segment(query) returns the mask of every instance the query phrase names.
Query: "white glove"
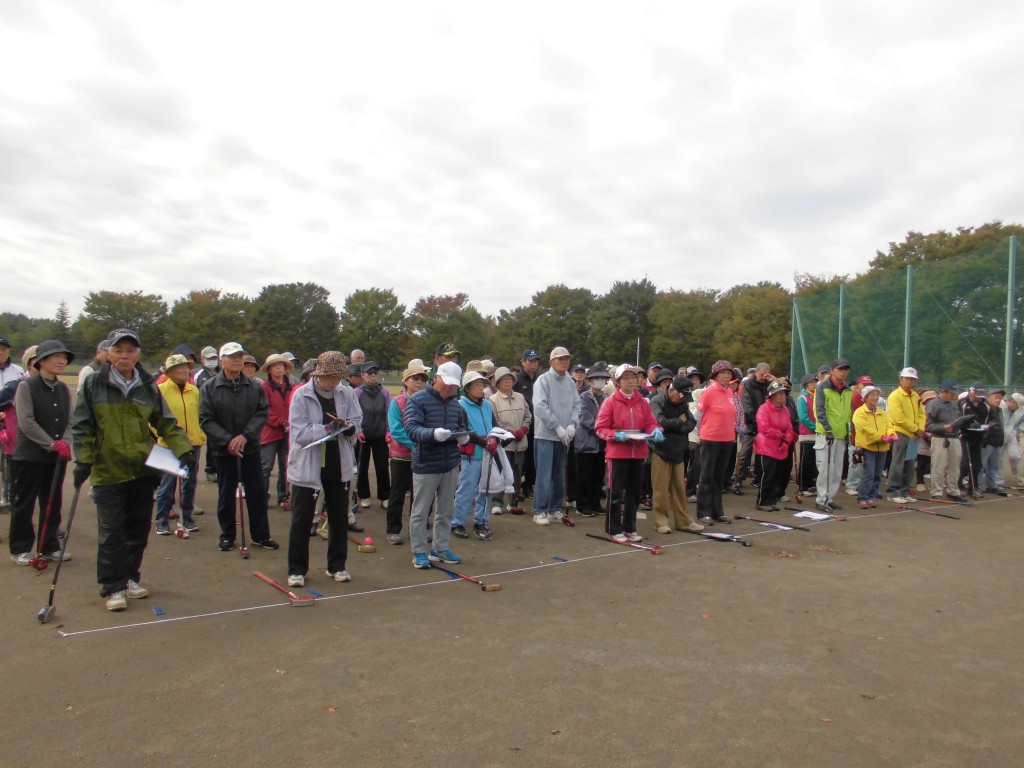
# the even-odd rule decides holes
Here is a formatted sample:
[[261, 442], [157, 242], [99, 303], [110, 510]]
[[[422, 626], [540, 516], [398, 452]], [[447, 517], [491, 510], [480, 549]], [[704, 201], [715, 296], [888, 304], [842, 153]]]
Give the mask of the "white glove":
[[576, 430], [574, 426], [571, 425], [566, 428], [566, 434], [569, 442], [572, 442], [576, 433]]
[[568, 434], [565, 428], [558, 426], [556, 429], [556, 434], [563, 445], [567, 447], [571, 444], [571, 439]]
[[433, 433], [435, 441], [440, 442], [444, 442], [451, 438], [451, 434], [452, 434], [450, 430], [443, 428], [436, 428]]
[[457, 437], [457, 441], [459, 445], [466, 445], [470, 440], [469, 434], [465, 434]]

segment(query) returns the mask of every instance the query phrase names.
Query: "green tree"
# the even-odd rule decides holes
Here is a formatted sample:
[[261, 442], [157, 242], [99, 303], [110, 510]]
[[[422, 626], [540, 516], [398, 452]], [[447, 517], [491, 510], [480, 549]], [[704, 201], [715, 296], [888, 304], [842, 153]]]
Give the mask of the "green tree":
[[650, 312], [654, 305], [657, 294], [656, 286], [645, 277], [642, 281], [616, 282], [609, 291], [597, 301], [597, 306], [593, 314], [593, 354], [610, 362], [632, 362], [636, 360], [637, 339], [640, 339], [641, 357], [649, 358], [652, 329]]
[[171, 309], [169, 319], [169, 331], [170, 347], [186, 342], [198, 352], [206, 345], [217, 347], [228, 341], [250, 336], [249, 314], [252, 303], [246, 296], [232, 293], [223, 294], [217, 289], [191, 290], [187, 296], [177, 299]]
[[23, 351], [28, 347], [50, 338], [55, 338], [54, 322], [47, 318], [31, 318], [21, 313], [1, 312], [0, 317], [0, 335], [8, 339], [12, 343], [11, 359], [20, 365], [20, 357]]
[[62, 300], [55, 315], [54, 326], [54, 338], [58, 339], [64, 343], [69, 344], [71, 336], [72, 323], [68, 304]]
[[[574, 361], [588, 365], [595, 360], [591, 339], [592, 317], [595, 304], [595, 295], [587, 288], [569, 288], [562, 284], [556, 284], [536, 293], [523, 314], [523, 347], [536, 348], [541, 354], [543, 360], [555, 346], [564, 346], [573, 354]], [[518, 360], [523, 350], [519, 349], [512, 360]]]
[[420, 297], [410, 312], [408, 320], [411, 335], [404, 351], [407, 358], [420, 357], [429, 365], [439, 344], [449, 341], [455, 344], [462, 354], [460, 359], [464, 361], [480, 357], [486, 353], [492, 333], [490, 321], [486, 320], [470, 302], [465, 292], [454, 295]]
[[86, 296], [83, 312], [76, 323], [76, 334], [85, 339], [95, 339], [94, 344], [105, 337], [116, 328], [130, 328], [139, 334], [145, 352], [157, 354], [166, 347], [168, 327], [168, 306], [160, 295], [144, 294], [140, 291], [128, 292], [99, 291], [90, 293]]
[[392, 289], [373, 289], [357, 290], [348, 296], [341, 313], [342, 330], [340, 337], [341, 348], [346, 352], [354, 348], [363, 348], [368, 360], [376, 361], [385, 370], [405, 365], [406, 360], [399, 360], [400, 351], [407, 341], [405, 306], [400, 304]]
[[927, 235], [911, 230], [902, 243], [890, 242], [888, 253], [876, 252], [876, 256], [869, 264], [869, 272], [882, 272], [902, 269], [908, 266], [941, 260], [994, 245], [1014, 235], [1024, 238], [1024, 226], [1018, 224], [1004, 225], [998, 219], [976, 227], [958, 227], [954, 234], [943, 230]]
[[329, 302], [329, 290], [314, 283], [289, 283], [265, 286], [253, 301], [249, 315], [251, 339], [239, 342], [260, 359], [274, 352], [290, 351], [300, 359], [317, 356], [321, 351], [339, 349], [339, 314]]
[[526, 327], [527, 317], [531, 307], [521, 306], [511, 310], [500, 310], [498, 317], [494, 321], [494, 327], [493, 340], [489, 348], [498, 365], [508, 366], [519, 363], [523, 349], [529, 348], [530, 342]]
[[743, 370], [762, 361], [770, 363], [775, 372], [786, 373], [789, 369], [792, 295], [778, 283], [762, 281], [755, 285], [740, 285], [732, 288], [721, 297], [723, 316], [715, 332], [713, 344], [719, 355]]
[[715, 345], [715, 331], [724, 311], [724, 304], [720, 302], [718, 292], [712, 289], [700, 289], [686, 292], [673, 290], [658, 294], [650, 314], [652, 328], [650, 356], [666, 365], [694, 365], [706, 375], [713, 363], [719, 358]]

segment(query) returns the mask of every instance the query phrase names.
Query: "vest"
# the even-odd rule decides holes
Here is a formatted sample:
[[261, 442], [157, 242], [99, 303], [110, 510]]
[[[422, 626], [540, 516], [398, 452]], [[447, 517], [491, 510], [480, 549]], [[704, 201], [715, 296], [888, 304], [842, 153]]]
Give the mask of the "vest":
[[[32, 402], [35, 421], [53, 440], [62, 439], [67, 429], [70, 419], [70, 391], [65, 383], [59, 381], [52, 390], [36, 375], [35, 377], [23, 380], [19, 386], [28, 387]], [[14, 460], [47, 463], [55, 461], [56, 455], [27, 437], [22, 430], [22, 423], [19, 421], [14, 454]]]

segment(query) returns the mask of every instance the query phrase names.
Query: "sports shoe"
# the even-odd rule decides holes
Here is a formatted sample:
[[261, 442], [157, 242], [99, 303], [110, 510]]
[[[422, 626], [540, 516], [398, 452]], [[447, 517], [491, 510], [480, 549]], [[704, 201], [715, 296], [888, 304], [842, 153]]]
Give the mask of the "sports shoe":
[[165, 521], [158, 521], [156, 528], [156, 535], [170, 535], [171, 532], [169, 527], [169, 523]]
[[643, 537], [635, 532], [625, 532], [624, 534], [627, 541], [634, 543], [643, 542]]
[[627, 536], [623, 533], [619, 533], [617, 534], [612, 534], [609, 538], [613, 541], [617, 543], [623, 544], [627, 543]]
[[220, 550], [225, 552], [230, 551], [234, 548], [234, 543], [232, 540], [221, 538], [219, 541], [218, 546]]
[[194, 520], [188, 520], [183, 523], [184, 529], [190, 533], [198, 532], [200, 530], [198, 526]]
[[651, 497], [646, 497], [641, 500], [641, 507], [648, 510], [652, 509], [653, 503]]
[[669, 526], [665, 525], [656, 527], [656, 532], [660, 534], [671, 534], [672, 530]]
[[858, 509], [870, 509], [871, 507], [870, 503], [866, 501], [862, 501], [857, 504]]
[[194, 515], [203, 515], [205, 510], [198, 506], [195, 506], [192, 511]]
[[365, 509], [370, 507], [371, 503], [369, 499], [365, 499], [361, 499], [359, 503], [360, 507]]
[[592, 510], [584, 510], [580, 509], [582, 510], [578, 510], [578, 514], [582, 517], [591, 518], [596, 517], [598, 513]]
[[493, 534], [492, 532], [486, 524], [474, 524], [474, 534], [478, 539], [486, 541], [492, 540]]
[[504, 511], [500, 505], [493, 505], [491, 509], [492, 515], [502, 515]]
[[682, 531], [689, 531], [696, 532], [703, 531], [706, 527], [697, 522], [690, 523], [686, 526], [676, 529]]
[[387, 534], [386, 538], [388, 542], [393, 545], [399, 545], [403, 544], [403, 539], [401, 534]]
[[412, 562], [415, 568], [420, 569], [427, 569], [431, 568], [427, 553], [413, 553], [413, 558]]
[[52, 562], [59, 562], [63, 560], [65, 562], [70, 561], [72, 558], [71, 554], [66, 551], [62, 554], [60, 550], [56, 550], [44, 555], [44, 558]]
[[435, 562], [441, 562], [449, 564], [457, 564], [461, 563], [461, 558], [451, 551], [450, 549], [439, 551], [431, 549], [428, 556], [428, 560]]
[[149, 591], [134, 580], [129, 580], [125, 593], [128, 598], [137, 599], [142, 599], [149, 596]]
[[847, 487], [846, 492], [846, 494], [851, 496], [855, 496], [858, 494], [858, 490], [855, 488]]
[[360, 533], [364, 532], [364, 528], [358, 524], [353, 522], [354, 523], [349, 523], [347, 527], [348, 531], [356, 533]]
[[909, 501], [906, 497], [899, 495], [890, 495], [887, 500], [892, 503], [901, 504], [905, 504]]
[[732, 522], [731, 518], [724, 516], [714, 516], [714, 521], [719, 523], [726, 524], [731, 524]]
[[544, 513], [534, 514], [533, 519], [534, 523], [546, 526], [550, 524], [547, 515]]
[[841, 505], [840, 505], [833, 500], [832, 500], [828, 502], [830, 506], [831, 506], [833, 510], [840, 510], [842, 509]]
[[27, 566], [31, 564], [32, 556], [31, 552], [25, 552], [17, 555], [11, 555], [11, 558], [14, 563], [18, 565]]
[[784, 494], [784, 495], [780, 496], [779, 500], [783, 502], [788, 502], [791, 500], [789, 496]]
[[451, 527], [451, 533], [455, 536], [461, 538], [468, 538], [469, 535], [464, 525], [455, 525]]
[[117, 591], [107, 596], [105, 605], [107, 610], [115, 612], [122, 611], [127, 608], [127, 599], [124, 591]]
[[917, 501], [916, 497], [908, 495], [906, 498], [906, 503], [916, 503]]
[[818, 510], [827, 514], [831, 514], [836, 510], [830, 503], [826, 502], [827, 503], [816, 503], [815, 506]]
[[916, 484], [915, 490], [919, 492], [923, 492], [927, 490], [926, 486], [922, 483], [917, 483], [919, 484]]
[[305, 579], [303, 575], [289, 575], [287, 581], [287, 587], [304, 587]]
[[709, 516], [705, 516], [698, 518], [699, 523], [704, 524], [705, 526], [713, 524], [713, 519]]
[[281, 546], [271, 538], [264, 540], [251, 539], [253, 546], [256, 546], [271, 550], [278, 550]]
[[686, 500], [691, 503], [695, 503], [697, 502], [697, 498], [696, 494], [691, 494], [687, 495]]
[[331, 578], [338, 582], [350, 582], [352, 579], [351, 575], [345, 570], [340, 570], [342, 571], [334, 572], [326, 571], [326, 575]]

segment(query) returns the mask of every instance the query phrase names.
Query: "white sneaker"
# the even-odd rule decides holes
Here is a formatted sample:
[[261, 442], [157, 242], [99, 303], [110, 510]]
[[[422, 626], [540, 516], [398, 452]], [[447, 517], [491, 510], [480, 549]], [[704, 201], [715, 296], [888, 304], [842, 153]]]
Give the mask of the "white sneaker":
[[858, 495], [858, 491], [856, 488], [848, 487], [846, 489], [846, 493], [847, 495], [856, 496]]
[[290, 587], [304, 587], [305, 580], [303, 575], [289, 575], [287, 581], [287, 585]]
[[549, 525], [549, 521], [548, 517], [544, 512], [539, 514], [535, 514], [533, 517], [534, 522], [539, 525]]
[[686, 526], [686, 530], [697, 532], [705, 530], [705, 526], [696, 522], [694, 522]]
[[59, 562], [62, 560], [66, 562], [71, 560], [72, 556], [66, 551], [64, 552], [62, 557], [60, 549], [46, 554], [43, 557], [52, 562]]
[[887, 500], [893, 503], [900, 504], [906, 504], [908, 500], [906, 497], [900, 496], [889, 496]]
[[125, 591], [126, 596], [133, 599], [141, 599], [149, 596], [148, 590], [133, 580], [129, 580], [127, 588]]
[[491, 515], [502, 515], [504, 510], [500, 505], [494, 505], [491, 509]]
[[352, 579], [351, 575], [345, 570], [334, 573], [326, 570], [326, 575], [331, 578], [338, 582], [350, 582]]
[[627, 537], [623, 532], [618, 534], [614, 534], [609, 537], [612, 541], [618, 543], [623, 544], [627, 543]]
[[11, 555], [11, 558], [14, 563], [18, 565], [27, 566], [31, 564], [32, 556], [31, 552], [25, 552], [17, 555]]
[[908, 495], [905, 499], [903, 503], [916, 503], [917, 499], [913, 496]]
[[627, 532], [624, 534], [627, 541], [634, 543], [643, 542], [643, 537], [635, 532]]
[[779, 500], [783, 502], [787, 502], [791, 501], [789, 496], [784, 494], [784, 495], [780, 496]]
[[360, 500], [359, 505], [362, 508], [368, 508], [372, 505], [369, 499], [364, 499]]
[[122, 611], [127, 608], [127, 599], [124, 591], [117, 591], [107, 596], [105, 605], [107, 610], [115, 612]]

